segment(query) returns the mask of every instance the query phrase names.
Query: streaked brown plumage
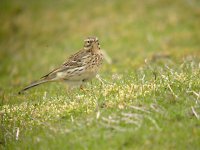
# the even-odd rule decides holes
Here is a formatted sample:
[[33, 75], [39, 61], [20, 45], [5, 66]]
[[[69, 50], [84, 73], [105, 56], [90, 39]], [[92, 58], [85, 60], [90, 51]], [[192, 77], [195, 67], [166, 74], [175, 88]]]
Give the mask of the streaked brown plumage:
[[67, 61], [66, 61], [59, 67], [53, 70], [49, 73], [44, 76], [39, 80], [35, 82], [34, 82], [20, 91], [19, 94], [31, 88], [41, 84], [43, 83], [57, 81], [63, 81], [67, 83], [70, 88], [71, 88], [83, 85], [86, 81], [90, 80], [95, 77], [98, 72], [98, 71], [103, 60], [103, 55], [100, 49], [100, 46], [97, 37], [88, 37], [88, 38], [84, 40], [84, 48], [80, 50], [80, 51], [69, 57]]

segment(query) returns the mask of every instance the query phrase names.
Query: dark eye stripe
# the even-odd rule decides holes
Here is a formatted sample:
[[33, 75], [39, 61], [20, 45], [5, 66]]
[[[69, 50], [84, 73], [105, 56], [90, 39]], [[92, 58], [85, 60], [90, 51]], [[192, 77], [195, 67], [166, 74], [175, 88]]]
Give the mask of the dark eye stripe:
[[98, 44], [98, 41], [99, 43], [98, 38], [90, 38], [83, 40], [88, 43], [97, 42]]
[[89, 39], [85, 39], [87, 40], [83, 40], [86, 42], [91, 41]]

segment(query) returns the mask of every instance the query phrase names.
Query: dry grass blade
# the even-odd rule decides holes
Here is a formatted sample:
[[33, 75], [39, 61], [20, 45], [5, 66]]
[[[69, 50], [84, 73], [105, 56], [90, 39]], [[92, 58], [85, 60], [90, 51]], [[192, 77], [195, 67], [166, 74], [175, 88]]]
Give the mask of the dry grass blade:
[[19, 127], [17, 127], [16, 136], [16, 138], [14, 139], [18, 140], [19, 138], [19, 131], [20, 133]]
[[195, 110], [193, 106], [191, 106], [192, 112], [199, 121], [199, 116]]
[[108, 64], [112, 64], [112, 60], [110, 56], [109, 56], [105, 50], [101, 50], [103, 55], [105, 59]]
[[177, 98], [178, 97], [174, 92], [171, 87], [170, 84], [167, 84], [168, 87], [174, 97]]
[[162, 114], [164, 113], [164, 108], [159, 105], [153, 104], [151, 104], [150, 107], [152, 109], [156, 112]]
[[158, 125], [156, 121], [156, 120], [149, 116], [146, 116], [146, 118], [148, 118], [153, 124], [155, 126], [157, 130], [161, 130], [161, 129]]
[[134, 109], [140, 111], [150, 114], [150, 111], [148, 111], [143, 108], [135, 106], [129, 106], [129, 107]]
[[129, 118], [122, 118], [121, 120], [125, 122], [127, 124], [134, 124], [138, 127], [140, 127], [142, 123], [141, 122], [143, 121], [140, 121], [136, 120], [138, 121], [132, 120]]
[[112, 123], [119, 124], [121, 122], [119, 120], [115, 120], [110, 117], [108, 118], [102, 117], [102, 120], [108, 122], [108, 123]]
[[122, 112], [121, 115], [127, 117], [132, 118], [139, 119], [139, 120], [143, 118], [144, 117], [140, 114], [132, 113], [128, 113]]

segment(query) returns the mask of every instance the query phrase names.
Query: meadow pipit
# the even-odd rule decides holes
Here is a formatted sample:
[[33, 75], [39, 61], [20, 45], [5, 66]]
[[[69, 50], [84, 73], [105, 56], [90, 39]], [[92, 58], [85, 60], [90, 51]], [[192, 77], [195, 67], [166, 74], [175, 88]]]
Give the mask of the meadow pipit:
[[53, 70], [49, 73], [42, 77], [38, 80], [29, 85], [20, 91], [19, 94], [31, 88], [46, 82], [62, 81], [66, 82], [70, 89], [71, 88], [76, 87], [80, 87], [86, 82], [90, 80], [96, 76], [101, 64], [102, 64], [103, 59], [103, 55], [100, 49], [100, 47], [99, 42], [97, 37], [88, 37], [88, 38], [84, 40], [84, 47], [80, 51], [69, 57], [67, 61], [66, 61], [59, 67]]

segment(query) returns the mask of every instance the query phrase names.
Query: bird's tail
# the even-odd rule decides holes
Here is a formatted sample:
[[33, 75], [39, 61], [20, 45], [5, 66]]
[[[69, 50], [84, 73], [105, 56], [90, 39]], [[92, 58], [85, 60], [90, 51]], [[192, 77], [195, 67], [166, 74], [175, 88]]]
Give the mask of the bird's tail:
[[42, 79], [37, 81], [36, 81], [25, 87], [25, 88], [18, 92], [18, 94], [21, 94], [25, 91], [29, 89], [39, 85], [50, 81], [51, 80]]

